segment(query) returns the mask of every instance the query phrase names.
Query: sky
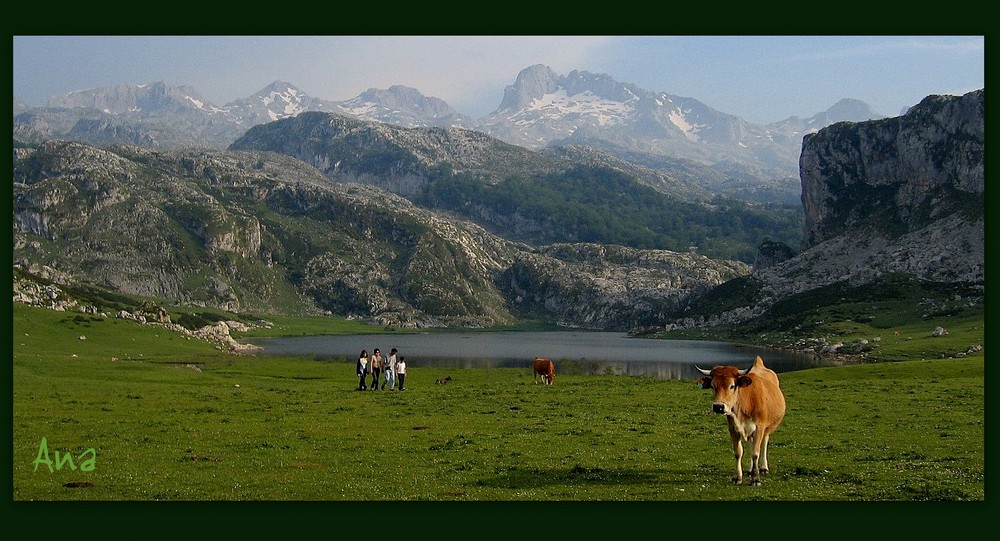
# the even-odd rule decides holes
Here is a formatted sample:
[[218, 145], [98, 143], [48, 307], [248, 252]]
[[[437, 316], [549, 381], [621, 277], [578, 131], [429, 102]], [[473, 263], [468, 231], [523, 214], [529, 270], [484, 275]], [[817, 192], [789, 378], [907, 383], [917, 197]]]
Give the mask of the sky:
[[541, 36], [95, 36], [13, 36], [13, 97], [38, 107], [57, 94], [124, 83], [140, 84], [161, 81], [174, 86], [190, 85], [205, 99], [219, 106], [252, 95], [277, 79], [292, 84], [310, 96], [337, 101], [351, 99], [368, 89], [404, 85], [444, 100], [458, 112], [480, 119], [495, 110], [522, 68], [544, 63], [561, 76], [575, 70], [609, 75], [617, 81], [635, 84], [642, 89], [693, 98], [717, 110], [763, 125], [796, 116], [804, 119], [824, 111], [845, 97], [863, 101], [881, 115], [894, 116], [931, 94], [962, 94], [985, 86], [985, 40], [983, 35], [785, 36]]

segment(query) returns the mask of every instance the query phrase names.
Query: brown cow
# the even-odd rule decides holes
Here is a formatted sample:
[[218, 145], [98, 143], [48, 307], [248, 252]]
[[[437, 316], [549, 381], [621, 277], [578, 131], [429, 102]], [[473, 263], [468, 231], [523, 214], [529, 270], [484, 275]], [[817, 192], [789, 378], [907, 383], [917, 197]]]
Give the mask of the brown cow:
[[742, 371], [732, 366], [715, 366], [711, 371], [695, 367], [705, 376], [698, 380], [704, 389], [714, 389], [712, 412], [726, 415], [735, 459], [735, 475], [731, 480], [737, 484], [742, 482], [743, 474], [741, 461], [743, 454], [742, 441], [752, 441], [752, 458], [751, 467], [752, 485], [760, 485], [760, 474], [768, 472], [767, 449], [771, 433], [781, 424], [786, 406], [777, 375], [765, 366], [761, 357], [757, 356], [753, 367]]
[[536, 385], [538, 382], [538, 376], [541, 375], [546, 384], [551, 385], [554, 379], [554, 364], [551, 360], [543, 358], [535, 358], [533, 361], [533, 372]]

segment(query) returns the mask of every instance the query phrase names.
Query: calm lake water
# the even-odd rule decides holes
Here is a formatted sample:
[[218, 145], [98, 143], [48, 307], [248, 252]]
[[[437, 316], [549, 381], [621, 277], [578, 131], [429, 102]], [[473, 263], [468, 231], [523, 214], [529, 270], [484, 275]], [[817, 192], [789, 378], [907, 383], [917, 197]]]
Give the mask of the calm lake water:
[[804, 354], [717, 342], [632, 338], [623, 333], [558, 331], [554, 332], [489, 332], [291, 337], [287, 338], [255, 339], [251, 342], [262, 347], [264, 355], [286, 355], [314, 357], [318, 359], [343, 357], [352, 363], [364, 348], [370, 353], [378, 347], [385, 356], [394, 346], [406, 359], [408, 368], [530, 367], [533, 357], [546, 357], [555, 361], [557, 373], [637, 375], [662, 379], [695, 379], [700, 376], [694, 366], [710, 368], [720, 363], [745, 368], [751, 366], [755, 356], [760, 355], [768, 366], [779, 373], [833, 364]]

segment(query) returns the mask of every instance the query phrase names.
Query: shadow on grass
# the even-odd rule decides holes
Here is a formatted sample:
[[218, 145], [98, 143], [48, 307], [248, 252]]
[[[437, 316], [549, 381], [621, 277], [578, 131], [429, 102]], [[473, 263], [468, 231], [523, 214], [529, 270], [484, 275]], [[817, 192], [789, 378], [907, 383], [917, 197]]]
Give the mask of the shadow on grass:
[[538, 489], [551, 486], [564, 485], [625, 485], [640, 484], [645, 485], [662, 483], [666, 480], [684, 478], [681, 472], [661, 470], [639, 470], [632, 468], [588, 468], [578, 465], [570, 468], [511, 468], [492, 477], [478, 480], [477, 485], [491, 488], [517, 490]]

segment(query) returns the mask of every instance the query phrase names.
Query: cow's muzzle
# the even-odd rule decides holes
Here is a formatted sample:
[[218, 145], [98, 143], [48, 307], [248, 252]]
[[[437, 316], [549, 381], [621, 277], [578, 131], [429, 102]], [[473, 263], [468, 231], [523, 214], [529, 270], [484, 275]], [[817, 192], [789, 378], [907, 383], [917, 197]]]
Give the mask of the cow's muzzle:
[[726, 410], [725, 404], [721, 403], [713, 403], [712, 407], [712, 411], [717, 414], [724, 414]]

